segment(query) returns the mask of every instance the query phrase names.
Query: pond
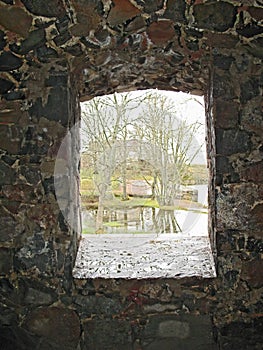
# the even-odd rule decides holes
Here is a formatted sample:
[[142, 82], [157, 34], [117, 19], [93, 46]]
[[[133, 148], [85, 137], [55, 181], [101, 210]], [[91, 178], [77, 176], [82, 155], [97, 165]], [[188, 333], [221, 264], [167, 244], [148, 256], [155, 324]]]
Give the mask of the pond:
[[[115, 209], [104, 209], [103, 214], [103, 219], [104, 233], [135, 233], [139, 234], [152, 233], [169, 233], [182, 232], [187, 233], [192, 232], [193, 235], [207, 235], [207, 209], [202, 208], [202, 209], [167, 210], [151, 207], [144, 207], [140, 206], [135, 208]], [[83, 233], [95, 233], [96, 229], [96, 223], [97, 209], [92, 209], [88, 210], [83, 210], [82, 219]]]

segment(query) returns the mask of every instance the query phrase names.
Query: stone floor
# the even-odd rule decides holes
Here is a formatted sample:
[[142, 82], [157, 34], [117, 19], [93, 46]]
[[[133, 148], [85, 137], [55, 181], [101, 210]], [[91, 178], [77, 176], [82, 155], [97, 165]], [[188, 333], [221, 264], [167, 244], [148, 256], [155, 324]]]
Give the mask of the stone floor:
[[93, 278], [122, 278], [129, 279], [160, 278], [178, 278], [195, 276], [199, 276], [205, 278], [211, 278], [216, 276], [215, 268], [209, 240], [207, 236], [193, 236], [181, 234], [163, 234], [158, 236], [153, 234], [123, 234], [83, 235], [77, 257], [75, 267], [73, 272], [74, 278], [80, 279]]

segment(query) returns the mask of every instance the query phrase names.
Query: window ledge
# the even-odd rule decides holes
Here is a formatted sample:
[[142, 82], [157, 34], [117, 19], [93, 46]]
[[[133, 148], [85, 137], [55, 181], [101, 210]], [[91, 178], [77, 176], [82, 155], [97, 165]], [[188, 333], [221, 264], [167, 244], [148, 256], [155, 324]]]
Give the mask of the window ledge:
[[102, 278], [146, 279], [147, 278], [178, 278], [198, 276], [204, 278], [214, 278], [216, 275], [212, 253], [209, 239], [207, 235], [203, 236], [191, 236], [188, 234], [162, 234], [158, 236], [153, 234], [103, 234], [99, 235], [91, 234], [85, 234], [82, 237], [73, 273], [73, 277], [77, 279]]

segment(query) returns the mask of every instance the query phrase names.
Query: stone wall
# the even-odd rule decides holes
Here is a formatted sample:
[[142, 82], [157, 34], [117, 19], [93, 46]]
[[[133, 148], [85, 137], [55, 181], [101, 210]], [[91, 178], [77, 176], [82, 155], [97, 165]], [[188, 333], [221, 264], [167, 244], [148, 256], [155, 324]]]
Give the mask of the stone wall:
[[[262, 110], [263, 7], [256, 1], [208, 1], [71, 0], [67, 1], [57, 0], [8, 0], [0, 2], [0, 212], [0, 349], [137, 349], [249, 349], [260, 349], [262, 345], [262, 297], [263, 285], [262, 274], [263, 178], [262, 173], [263, 135]], [[79, 101], [112, 92], [148, 88], [160, 88], [176, 91], [184, 91], [206, 96], [208, 162], [211, 176], [210, 191], [210, 235], [214, 248], [218, 276], [214, 279], [185, 278], [146, 280], [72, 280], [72, 273], [79, 237], [79, 200], [78, 196], [79, 144], [77, 126], [72, 134], [72, 128], [79, 120], [80, 112]], [[56, 190], [63, 201], [58, 204]]]

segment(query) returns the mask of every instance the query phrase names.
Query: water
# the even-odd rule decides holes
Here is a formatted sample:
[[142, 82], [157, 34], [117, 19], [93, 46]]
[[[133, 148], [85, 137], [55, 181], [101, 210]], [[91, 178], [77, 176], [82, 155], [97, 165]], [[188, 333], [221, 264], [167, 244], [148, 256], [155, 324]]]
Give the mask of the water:
[[[138, 208], [126, 209], [110, 209], [104, 210], [103, 216], [104, 228], [104, 233], [110, 233], [114, 234], [119, 233], [170, 233], [181, 232], [197, 236], [203, 235], [207, 235], [207, 223], [208, 217], [206, 209], [190, 210], [161, 210], [157, 208], [149, 207], [136, 207]], [[97, 210], [85, 210], [82, 215], [83, 225], [83, 233], [95, 233], [96, 229], [96, 220]]]
[[188, 186], [189, 188], [196, 189], [198, 192], [198, 202], [204, 205], [204, 206], [208, 206], [208, 187], [205, 183], [205, 185], [196, 185]]

